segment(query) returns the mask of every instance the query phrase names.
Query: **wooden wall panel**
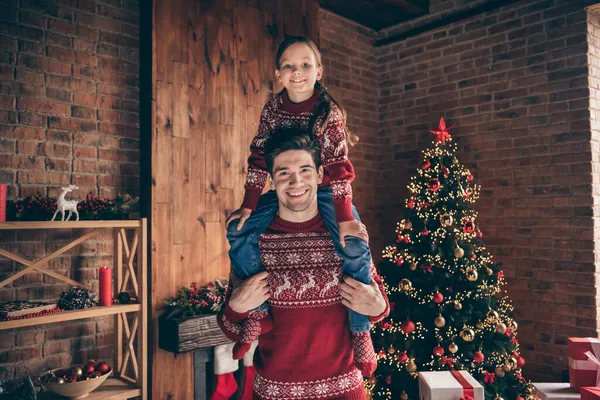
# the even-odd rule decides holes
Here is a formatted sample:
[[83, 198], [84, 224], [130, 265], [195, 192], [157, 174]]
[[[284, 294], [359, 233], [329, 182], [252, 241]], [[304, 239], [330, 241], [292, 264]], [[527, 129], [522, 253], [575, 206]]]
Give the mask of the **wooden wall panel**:
[[[311, 12], [318, 5], [314, 0], [224, 1], [194, 0], [155, 0], [153, 13], [152, 146], [152, 254], [151, 261], [153, 320], [155, 330], [152, 357], [152, 398], [157, 399], [193, 399], [192, 355], [184, 354], [176, 357], [157, 348], [159, 307], [166, 297], [174, 295], [177, 289], [194, 281], [202, 284], [229, 274], [228, 246], [225, 235], [225, 218], [241, 204], [250, 142], [256, 133], [261, 110], [265, 102], [281, 88], [274, 83], [274, 54], [284, 34], [308, 34], [309, 27], [318, 26], [316, 13]], [[311, 30], [313, 40], [318, 42], [317, 31]]]

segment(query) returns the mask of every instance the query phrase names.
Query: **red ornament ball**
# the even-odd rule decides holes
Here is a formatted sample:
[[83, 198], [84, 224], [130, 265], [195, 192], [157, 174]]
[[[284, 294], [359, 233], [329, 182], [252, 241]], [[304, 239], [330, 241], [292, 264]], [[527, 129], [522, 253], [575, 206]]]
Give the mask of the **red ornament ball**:
[[389, 386], [391, 384], [392, 380], [391, 376], [389, 376], [386, 378], [386, 382]]
[[88, 364], [84, 367], [83, 372], [88, 375], [95, 371], [95, 364]]
[[515, 400], [526, 400], [521, 396], [517, 396]]
[[408, 356], [406, 352], [400, 352], [397, 357], [399, 362], [406, 363], [404, 362], [408, 361]]
[[401, 266], [404, 262], [404, 259], [402, 257], [398, 257], [395, 261], [395, 265], [397, 266]]
[[101, 362], [96, 365], [96, 371], [101, 373], [103, 374], [109, 371], [110, 370], [110, 366], [105, 362]]
[[481, 363], [483, 362], [485, 357], [484, 356], [482, 352], [478, 351], [474, 353], [473, 361], [476, 363]]
[[408, 334], [410, 334], [414, 332], [415, 328], [415, 323], [410, 320], [404, 320], [400, 325], [401, 330], [405, 333]]
[[522, 368], [525, 364], [526, 363], [524, 358], [522, 357], [518, 357], [517, 360], [517, 366], [520, 368]]
[[427, 183], [429, 190], [430, 190], [435, 192], [439, 190], [441, 185], [438, 179], [432, 179]]
[[424, 170], [428, 169], [431, 165], [430, 161], [429, 160], [425, 160], [427, 161], [424, 161], [422, 165], [422, 169]]
[[437, 292], [435, 293], [434, 293], [432, 297], [433, 301], [437, 304], [440, 304], [444, 299], [443, 293]]
[[483, 235], [481, 231], [479, 230], [477, 230], [476, 235], [477, 238], [481, 239]]
[[433, 348], [433, 354], [437, 356], [440, 356], [444, 354], [444, 348], [438, 345]]
[[475, 224], [473, 221], [468, 221], [463, 225], [463, 229], [465, 233], [473, 233], [475, 230], [476, 229]]
[[473, 176], [474, 175], [471, 174], [467, 175], [467, 179], [468, 181], [472, 181], [473, 180]]

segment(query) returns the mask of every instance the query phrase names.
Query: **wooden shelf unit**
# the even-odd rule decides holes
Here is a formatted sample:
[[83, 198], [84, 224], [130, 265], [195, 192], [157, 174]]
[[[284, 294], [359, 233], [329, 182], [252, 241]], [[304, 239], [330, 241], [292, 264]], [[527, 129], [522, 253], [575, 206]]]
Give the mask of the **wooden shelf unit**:
[[[0, 282], [0, 288], [4, 287], [25, 274], [34, 271], [48, 275], [67, 284], [82, 287], [89, 287], [46, 268], [47, 263], [89, 239], [96, 237], [102, 230], [109, 229], [113, 231], [114, 266], [114, 293], [132, 290], [137, 298], [137, 303], [104, 307], [98, 306], [82, 310], [65, 311], [40, 317], [18, 320], [0, 321], [0, 331], [30, 326], [111, 315], [115, 315], [117, 332], [116, 339], [117, 358], [113, 376], [86, 398], [91, 400], [100, 399], [123, 400], [139, 396], [144, 400], [148, 398], [148, 344], [147, 261], [147, 218], [137, 220], [91, 221], [80, 221], [0, 222], [0, 230], [61, 229], [87, 229], [85, 233], [57, 250], [35, 261], [31, 261], [0, 248], [0, 255], [24, 265], [22, 269]], [[41, 399], [56, 399], [61, 398], [45, 392]], [[127, 230], [133, 230], [133, 239], [129, 244]], [[128, 312], [135, 314], [131, 325], [127, 317]], [[127, 376], [127, 369], [130, 364], [134, 377]], [[137, 258], [137, 268], [133, 265]], [[137, 346], [133, 345], [137, 338]]]

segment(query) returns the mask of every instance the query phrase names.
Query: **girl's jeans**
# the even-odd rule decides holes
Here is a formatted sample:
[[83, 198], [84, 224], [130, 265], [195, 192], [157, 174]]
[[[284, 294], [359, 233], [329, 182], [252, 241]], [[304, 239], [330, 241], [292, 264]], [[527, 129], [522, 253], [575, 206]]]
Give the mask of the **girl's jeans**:
[[[246, 221], [241, 230], [237, 231], [237, 220], [229, 224], [227, 238], [231, 246], [229, 254], [234, 274], [239, 279], [244, 280], [254, 275], [262, 270], [258, 238], [267, 228], [276, 214], [279, 206], [276, 194], [273, 190], [261, 196], [257, 207]], [[331, 187], [323, 187], [318, 190], [317, 196], [318, 206], [330, 233], [336, 250], [342, 258], [342, 272], [364, 284], [371, 284], [371, 267], [372, 261], [369, 246], [365, 241], [359, 238], [349, 236], [345, 238], [346, 246], [342, 247], [339, 240], [339, 227], [337, 222]], [[371, 325], [368, 317], [349, 309], [350, 331], [355, 332], [364, 332], [369, 330]], [[355, 219], [360, 221], [358, 214], [353, 204], [352, 212]], [[257, 310], [268, 310], [268, 305], [264, 302]]]

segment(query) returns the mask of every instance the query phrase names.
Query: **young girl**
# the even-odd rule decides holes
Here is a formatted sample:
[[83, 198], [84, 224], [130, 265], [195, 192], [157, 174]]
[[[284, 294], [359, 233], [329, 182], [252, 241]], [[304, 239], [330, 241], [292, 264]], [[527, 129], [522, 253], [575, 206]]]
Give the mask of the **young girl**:
[[[319, 82], [323, 73], [320, 51], [312, 41], [304, 37], [287, 37], [279, 46], [276, 57], [276, 77], [284, 88], [275, 98], [267, 102], [262, 111], [257, 135], [252, 142], [243, 205], [228, 217], [228, 238], [231, 248], [229, 253], [235, 278], [243, 280], [262, 271], [258, 239], [273, 219], [278, 208], [278, 201], [274, 191], [261, 195], [268, 178], [263, 151], [266, 140], [276, 127], [298, 125], [306, 128], [318, 138], [322, 147], [322, 163], [325, 169], [325, 176], [318, 193], [318, 205], [332, 237], [336, 250], [343, 259], [342, 266], [343, 273], [365, 284], [371, 284], [371, 267], [372, 263], [367, 234], [352, 203], [352, 190], [350, 184], [354, 177], [353, 167], [348, 158], [348, 143], [352, 144], [352, 138], [345, 125], [346, 115], [344, 109]], [[365, 376], [370, 376], [376, 367], [376, 358], [369, 333], [370, 319], [349, 309], [349, 318], [353, 341], [356, 365]], [[234, 348], [234, 358], [240, 359], [258, 336], [273, 328], [266, 303], [251, 313], [241, 325], [239, 339]], [[231, 222], [239, 217], [239, 222]]]

